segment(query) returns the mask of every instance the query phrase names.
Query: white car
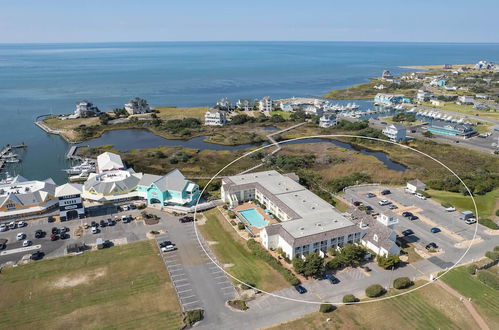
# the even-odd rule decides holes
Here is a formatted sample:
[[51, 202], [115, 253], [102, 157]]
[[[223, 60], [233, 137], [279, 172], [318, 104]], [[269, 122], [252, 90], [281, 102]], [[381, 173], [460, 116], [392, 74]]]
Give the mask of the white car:
[[98, 231], [97, 227], [92, 227], [91, 230], [92, 234], [97, 234], [98, 232]]
[[8, 227], [4, 224], [0, 224], [0, 232], [2, 232], [7, 231]]
[[444, 209], [448, 212], [452, 212], [456, 211], [456, 208], [452, 206], [451, 206]]
[[17, 224], [18, 228], [21, 228], [26, 226], [27, 224], [27, 223], [23, 221], [19, 221]]
[[10, 229], [15, 229], [17, 226], [18, 225], [14, 222], [10, 222], [8, 226]]
[[477, 222], [475, 218], [469, 218], [465, 220], [465, 223], [469, 225], [473, 224]]
[[128, 205], [124, 205], [123, 207], [122, 205], [122, 210], [124, 211], [128, 211], [129, 210], [129, 206]]
[[16, 235], [16, 239], [19, 240], [23, 240], [25, 238], [25, 234], [23, 233], [19, 233]]
[[32, 242], [29, 240], [24, 240], [23, 243], [23, 247], [27, 247], [31, 245]]
[[385, 199], [386, 200], [382, 200], [378, 202], [380, 206], [383, 206], [391, 204], [391, 202]]
[[161, 248], [162, 253], [163, 252], [166, 252], [173, 251], [177, 248], [173, 245], [168, 245]]
[[426, 198], [423, 194], [419, 193], [416, 193], [415, 196], [420, 199], [425, 200], [426, 200]]

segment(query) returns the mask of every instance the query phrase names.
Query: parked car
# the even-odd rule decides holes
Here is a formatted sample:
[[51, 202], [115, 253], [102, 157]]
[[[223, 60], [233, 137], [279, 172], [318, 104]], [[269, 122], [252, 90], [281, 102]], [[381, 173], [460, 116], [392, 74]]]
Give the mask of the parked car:
[[385, 199], [386, 200], [382, 200], [377, 203], [381, 206], [383, 206], [391, 204], [391, 202]]
[[58, 236], [60, 236], [60, 239], [66, 239], [70, 237], [70, 235], [66, 233], [62, 233]]
[[175, 246], [175, 244], [168, 240], [164, 241], [160, 243], [159, 244], [159, 245], [161, 248], [169, 245]]
[[326, 274], [325, 278], [332, 284], [336, 284], [340, 282], [339, 279], [338, 279], [334, 276], [330, 274]]
[[92, 221], [91, 223], [91, 227], [98, 227], [98, 223], [96, 221]]
[[407, 218], [412, 221], [414, 220], [418, 220], [419, 218], [419, 217], [415, 215], [412, 215]]
[[43, 238], [41, 237], [45, 236], [45, 232], [42, 230], [39, 229], [35, 231], [34, 237], [37, 238]]
[[354, 201], [353, 204], [353, 205], [358, 207], [358, 206], [362, 205], [362, 202], [358, 201]]
[[307, 291], [303, 286], [299, 285], [295, 285], [294, 287], [297, 292], [301, 294], [303, 294], [307, 292]]
[[366, 205], [364, 206], [367, 211], [373, 211], [373, 209], [370, 205]]
[[13, 222], [10, 222], [8, 226], [10, 230], [11, 229], [15, 229], [17, 226], [17, 224], [16, 223], [12, 221]]
[[58, 239], [58, 235], [56, 234], [51, 234], [50, 239], [52, 241], [56, 241]]
[[43, 252], [39, 251], [34, 251], [36, 252], [31, 253], [30, 259], [33, 260], [40, 260], [43, 256]]
[[4, 224], [0, 224], [0, 232], [3, 232], [7, 231], [8, 227]]
[[469, 225], [476, 223], [478, 221], [474, 218], [469, 218], [465, 220], [465, 223]]
[[419, 198], [420, 199], [425, 200], [427, 199], [426, 196], [422, 195], [424, 194], [419, 193], [415, 193], [415, 197]]
[[59, 229], [56, 227], [52, 227], [51, 232], [53, 234], [58, 234], [59, 233]]
[[29, 240], [24, 240], [23, 243], [22, 247], [23, 245], [23, 247], [27, 247], [31, 245], [32, 242]]
[[20, 228], [27, 226], [27, 223], [23, 221], [19, 221], [17, 224], [17, 227]]
[[414, 234], [413, 230], [409, 229], [402, 231], [403, 236], [409, 236]]
[[70, 230], [68, 229], [70, 228], [68, 228], [64, 226], [60, 228], [59, 231], [61, 233], [65, 233]]
[[161, 250], [162, 252], [166, 252], [173, 251], [177, 248], [173, 245], [167, 245], [161, 248]]
[[98, 228], [96, 227], [92, 227], [91, 231], [93, 235], [94, 234], [97, 234], [98, 232]]
[[456, 208], [452, 206], [451, 206], [444, 209], [448, 212], [452, 212], [456, 211]]
[[129, 207], [130, 210], [134, 210], [138, 208], [137, 207], [135, 204], [130, 204]]
[[404, 212], [403, 211], [402, 216], [407, 217], [409, 217], [413, 215], [411, 212], [406, 212], [408, 211]]
[[50, 224], [51, 223], [55, 221], [55, 218], [53, 216], [49, 216], [47, 220]]
[[190, 216], [185, 216], [181, 218], [180, 217], [179, 222], [184, 223], [190, 222], [194, 221], [194, 218]]
[[124, 214], [121, 218], [121, 219], [123, 223], [127, 223], [130, 222], [130, 217], [129, 217], [125, 215]]
[[115, 225], [115, 222], [110, 218], [107, 219], [107, 224], [108, 226], [112, 226]]
[[18, 233], [16, 236], [16, 239], [19, 240], [23, 240], [26, 236], [25, 234], [21, 232], [22, 233]]
[[429, 230], [433, 233], [437, 233], [441, 231], [440, 229], [436, 227], [433, 227]]
[[376, 196], [374, 193], [370, 193], [370, 192], [365, 195], [369, 198], [377, 197]]
[[389, 204], [391, 205], [388, 205], [388, 208], [392, 210], [397, 209], [399, 208], [395, 205], [393, 204]]
[[107, 224], [105, 220], [103, 218], [101, 221], [100, 219], [99, 225], [100, 223], [100, 227], [105, 227]]
[[436, 243], [432, 242], [428, 244], [424, 247], [428, 250], [431, 249], [438, 249], [438, 245]]
[[128, 205], [124, 205], [121, 207], [123, 211], [128, 211], [129, 210], [129, 206]]
[[391, 194], [391, 191], [387, 189], [381, 191], [381, 195], [386, 195]]

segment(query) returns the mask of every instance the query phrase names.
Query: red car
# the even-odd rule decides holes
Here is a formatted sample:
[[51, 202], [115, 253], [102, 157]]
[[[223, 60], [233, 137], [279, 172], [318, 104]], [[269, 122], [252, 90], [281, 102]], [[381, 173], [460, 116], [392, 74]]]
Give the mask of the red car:
[[58, 235], [54, 234], [51, 234], [50, 239], [52, 241], [56, 241], [58, 239]]

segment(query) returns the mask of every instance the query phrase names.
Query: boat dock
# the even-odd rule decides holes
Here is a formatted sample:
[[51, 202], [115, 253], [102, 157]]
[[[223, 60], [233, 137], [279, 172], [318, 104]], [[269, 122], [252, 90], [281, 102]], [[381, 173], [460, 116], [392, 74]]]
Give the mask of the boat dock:
[[7, 160], [3, 157], [12, 151], [14, 149], [21, 149], [27, 148], [27, 145], [23, 143], [21, 143], [23, 144], [11, 146], [13, 145], [6, 145], [5, 148], [4, 146], [0, 152], [0, 169], [4, 168], [6, 161]]
[[86, 159], [77, 155], [79, 147], [90, 147], [87, 145], [85, 146], [71, 146], [69, 150], [66, 155], [66, 159], [71, 160], [83, 161]]

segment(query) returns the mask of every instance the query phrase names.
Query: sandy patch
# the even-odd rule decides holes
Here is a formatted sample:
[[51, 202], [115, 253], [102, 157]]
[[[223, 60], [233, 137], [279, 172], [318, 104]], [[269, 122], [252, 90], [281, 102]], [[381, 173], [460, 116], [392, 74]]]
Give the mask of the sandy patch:
[[439, 249], [434, 252], [430, 252], [426, 250], [420, 249], [415, 248], [414, 251], [423, 258], [426, 259], [443, 254], [444, 251], [441, 249]]
[[486, 229], [484, 232], [488, 235], [499, 235], [499, 230]]
[[196, 218], [198, 226], [199, 225], [204, 225], [206, 223], [207, 219], [204, 215], [200, 214], [197, 214]]
[[210, 245], [215, 245], [220, 243], [217, 241], [208, 241], [206, 242]]
[[100, 268], [98, 269], [78, 274], [74, 276], [64, 276], [56, 280], [52, 285], [55, 288], [59, 289], [78, 286], [79, 285], [86, 284], [97, 278], [104, 276], [108, 271], [104, 268]]
[[230, 263], [228, 264], [223, 264], [223, 268], [229, 268], [234, 266], [234, 264]]
[[483, 239], [479, 236], [475, 237], [475, 239], [471, 240], [469, 240], [464, 241], [454, 244], [454, 247], [459, 248], [467, 248], [470, 244], [470, 242], [472, 246], [473, 245], [483, 242]]

